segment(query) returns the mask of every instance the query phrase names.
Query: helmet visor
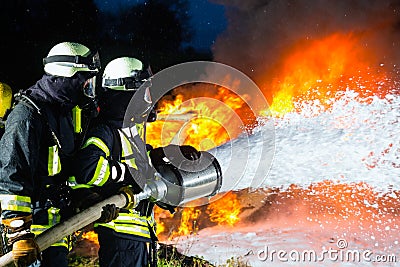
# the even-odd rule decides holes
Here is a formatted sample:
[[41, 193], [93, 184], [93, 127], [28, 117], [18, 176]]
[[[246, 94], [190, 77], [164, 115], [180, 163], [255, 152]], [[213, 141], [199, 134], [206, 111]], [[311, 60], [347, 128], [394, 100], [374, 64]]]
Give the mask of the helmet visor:
[[103, 78], [102, 83], [102, 87], [118, 87], [123, 86], [125, 90], [130, 91], [135, 91], [139, 89], [143, 84], [149, 81], [153, 74], [149, 66], [146, 69], [142, 70], [137, 70], [133, 71], [131, 76], [129, 77], [118, 78], [112, 79]]
[[73, 63], [75, 67], [80, 67], [84, 68], [86, 67], [90, 70], [94, 70], [98, 71], [101, 67], [100, 58], [98, 53], [97, 51], [95, 52], [91, 52], [88, 56], [84, 56], [76, 55], [77, 56], [69, 55], [60, 55], [50, 56], [43, 59], [43, 64], [45, 65], [49, 63], [62, 62], [66, 62]]
[[94, 98], [96, 97], [96, 93], [95, 89], [96, 85], [96, 76], [95, 76], [85, 81], [85, 83], [83, 85], [83, 92], [85, 96], [90, 98]]

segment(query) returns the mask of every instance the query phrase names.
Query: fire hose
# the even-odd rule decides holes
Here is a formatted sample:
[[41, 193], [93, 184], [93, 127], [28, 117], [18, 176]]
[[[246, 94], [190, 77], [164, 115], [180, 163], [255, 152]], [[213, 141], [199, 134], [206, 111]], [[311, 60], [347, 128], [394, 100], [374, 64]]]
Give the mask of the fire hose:
[[[206, 151], [200, 151], [201, 155], [199, 159], [194, 161], [187, 161], [177, 165], [165, 160], [163, 164], [158, 163], [155, 167], [158, 172], [155, 178], [148, 181], [141, 193], [134, 194], [129, 190], [124, 190], [117, 194], [97, 203], [49, 229], [39, 235], [35, 238], [40, 250], [44, 250], [64, 237], [72, 234], [99, 219], [101, 214], [102, 208], [107, 204], [115, 204], [118, 208], [123, 208], [129, 205], [136, 205], [143, 200], [148, 199], [154, 202], [159, 202], [173, 206], [181, 206], [193, 200], [214, 195], [219, 191], [222, 183], [222, 174], [220, 166], [216, 158]], [[12, 251], [0, 257], [0, 267], [6, 266], [13, 262]]]

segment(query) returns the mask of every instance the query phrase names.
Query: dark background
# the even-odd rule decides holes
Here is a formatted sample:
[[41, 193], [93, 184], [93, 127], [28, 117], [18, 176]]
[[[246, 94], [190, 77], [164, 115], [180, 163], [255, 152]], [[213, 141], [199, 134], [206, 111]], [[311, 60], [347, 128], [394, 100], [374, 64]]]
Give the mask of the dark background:
[[[154, 72], [178, 63], [194, 60], [212, 60], [211, 48], [204, 44], [199, 44], [198, 32], [206, 33], [207, 29], [201, 21], [198, 28], [193, 22], [194, 8], [199, 8], [198, 4], [203, 3], [204, 9], [204, 1], [198, 1], [196, 5], [188, 0], [148, 0], [127, 4], [122, 1], [116, 1], [119, 6], [111, 5], [113, 1], [87, 0], [38, 0], [34, 1], [20, 0], [0, 1], [0, 20], [1, 48], [0, 81], [9, 84], [16, 91], [27, 88], [38, 80], [43, 74], [42, 60], [53, 46], [60, 42], [68, 41], [81, 43], [92, 49], [99, 51], [103, 67], [114, 58], [122, 56], [134, 56], [150, 64]], [[201, 18], [202, 10], [198, 10], [197, 19]]]

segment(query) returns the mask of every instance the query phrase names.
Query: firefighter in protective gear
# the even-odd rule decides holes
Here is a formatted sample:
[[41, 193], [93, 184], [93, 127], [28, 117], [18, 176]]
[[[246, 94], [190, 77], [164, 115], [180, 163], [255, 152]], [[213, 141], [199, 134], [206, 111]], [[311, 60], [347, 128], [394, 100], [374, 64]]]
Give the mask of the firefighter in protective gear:
[[[149, 88], [145, 90], [138, 90], [143, 83], [149, 83], [152, 74], [149, 68], [144, 68], [142, 62], [134, 58], [128, 57], [122, 57], [115, 59], [108, 63], [104, 70], [102, 81], [103, 90], [99, 95], [100, 112], [96, 124], [89, 133], [83, 147], [78, 154], [75, 170], [77, 170], [75, 177], [77, 187], [90, 186], [105, 197], [109, 194], [113, 194], [123, 186], [130, 186], [134, 193], [139, 193], [145, 185], [147, 179], [154, 178], [155, 170], [152, 166], [146, 150], [145, 138], [145, 126], [151, 107], [151, 100]], [[100, 247], [99, 252], [99, 260], [100, 266], [148, 266], [150, 254], [148, 250], [148, 244], [155, 244], [156, 239], [155, 222], [153, 214], [153, 208], [154, 204], [144, 199], [136, 208], [126, 209], [121, 209], [117, 218], [109, 223], [95, 224], [95, 230], [98, 234]], [[144, 92], [140, 97], [143, 103], [135, 103], [135, 112], [132, 119], [135, 123], [130, 127], [123, 128], [124, 116], [133, 95], [137, 96]]]
[[80, 145], [76, 143], [78, 132], [75, 121], [79, 121], [75, 111], [83, 107], [94, 97], [95, 75], [101, 70], [98, 55], [82, 44], [70, 42], [63, 42], [52, 47], [47, 56], [43, 61], [45, 74], [33, 85], [19, 94], [20, 101], [14, 107], [8, 116], [4, 134], [0, 142], [0, 183], [1, 219], [7, 244], [13, 253], [14, 263], [18, 266], [26, 266], [41, 258], [40, 266], [67, 266], [68, 242], [66, 237], [40, 253], [33, 237], [51, 227], [70, 215], [69, 204], [69, 191], [67, 184], [72, 157]]

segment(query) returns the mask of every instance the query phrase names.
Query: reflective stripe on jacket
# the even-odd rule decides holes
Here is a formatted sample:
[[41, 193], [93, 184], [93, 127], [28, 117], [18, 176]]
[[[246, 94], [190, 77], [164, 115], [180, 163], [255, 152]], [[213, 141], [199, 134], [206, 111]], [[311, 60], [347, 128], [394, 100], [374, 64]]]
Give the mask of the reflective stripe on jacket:
[[[31, 198], [27, 196], [13, 195], [0, 195], [1, 207], [2, 210], [14, 211], [32, 213], [31, 206]], [[48, 176], [54, 176], [59, 173], [60, 173], [61, 169], [61, 164], [57, 146], [55, 145], [49, 147], [48, 152], [49, 150], [48, 157]]]
[[102, 156], [101, 155], [98, 161], [95, 171], [95, 172], [92, 178], [87, 184], [90, 185], [102, 186], [106, 183], [109, 177], [110, 173], [110, 167], [109, 163], [107, 159], [110, 155], [110, 152], [107, 146], [100, 138], [94, 137], [90, 137], [85, 143], [83, 147], [84, 148], [88, 147], [90, 145], [94, 145], [96, 146], [105, 153], [106, 158]]
[[[130, 210], [129, 213], [120, 212], [118, 218], [108, 223], [94, 224], [95, 227], [101, 226], [105, 227], [110, 228], [117, 232], [122, 233], [139, 236], [151, 240], [152, 234], [156, 233], [154, 215], [148, 216], [141, 216], [138, 212], [134, 210]], [[149, 232], [153, 230], [153, 233]]]
[[61, 164], [59, 154], [58, 146], [56, 145], [49, 147], [48, 162], [48, 174], [49, 176], [53, 176], [61, 172]]
[[10, 195], [0, 195], [1, 206], [1, 210], [7, 210], [14, 211], [31, 213], [32, 212], [31, 205], [31, 198], [26, 196]]
[[[39, 235], [50, 228], [59, 223], [61, 219], [60, 213], [60, 209], [53, 207], [52, 207], [47, 210], [48, 214], [48, 223], [47, 225], [43, 225], [33, 224], [31, 227], [31, 232], [35, 234], [35, 235]], [[64, 238], [51, 245], [52, 246], [61, 246], [70, 249], [72, 248], [69, 243], [69, 239], [68, 237], [64, 237]]]
[[[77, 158], [77, 172], [76, 176], [69, 179], [70, 185], [74, 188], [81, 188], [84, 181], [86, 185], [103, 187], [121, 180], [125, 177], [125, 173], [129, 171], [125, 166], [128, 166], [139, 173], [142, 173], [142, 168], [139, 169], [137, 164], [139, 160], [137, 157], [141, 155], [140, 161], [148, 161], [149, 167], [150, 165], [148, 156], [145, 152], [144, 158], [139, 150], [131, 144], [129, 138], [140, 137], [136, 127], [119, 129], [112, 128], [104, 124], [100, 124], [89, 133], [90, 138], [85, 142]], [[134, 209], [120, 211], [118, 219], [106, 224], [95, 224], [96, 227], [101, 226], [109, 228], [119, 233], [123, 233], [142, 237], [151, 240], [151, 237], [155, 235], [155, 222], [152, 212], [150, 216], [141, 216], [139, 212]], [[112, 164], [118, 164], [122, 170], [121, 177], [115, 177], [117, 174]], [[119, 158], [113, 158], [113, 162], [110, 164], [112, 157], [116, 157], [119, 153]], [[144, 170], [142, 175], [146, 175], [146, 170]], [[117, 148], [116, 144], [120, 144]], [[119, 140], [114, 139], [119, 138]]]
[[[90, 137], [85, 143], [83, 147], [84, 149], [90, 145], [94, 145], [104, 152], [106, 157], [100, 156], [93, 176], [89, 182], [86, 183], [89, 185], [102, 186], [107, 182], [110, 177], [111, 172], [109, 163], [108, 159], [110, 155], [110, 150], [104, 142], [104, 141], [99, 138], [95, 137]], [[135, 160], [133, 150], [129, 140], [127, 139], [126, 135], [123, 134], [121, 130], [118, 130], [122, 148], [121, 150], [122, 158], [121, 162], [127, 164], [128, 166], [138, 170]]]

